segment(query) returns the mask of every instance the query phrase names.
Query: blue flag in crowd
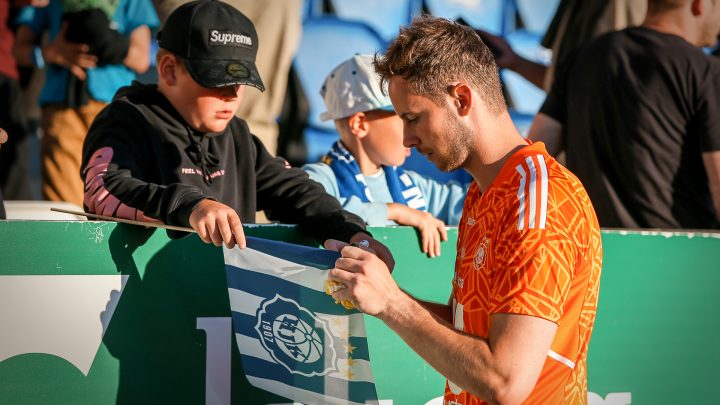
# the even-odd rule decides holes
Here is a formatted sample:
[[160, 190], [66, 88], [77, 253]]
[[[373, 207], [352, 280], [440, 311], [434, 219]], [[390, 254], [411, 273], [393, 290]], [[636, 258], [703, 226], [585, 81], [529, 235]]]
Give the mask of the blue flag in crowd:
[[346, 310], [325, 293], [323, 284], [327, 277], [327, 273], [339, 256], [337, 252], [249, 237], [246, 250], [224, 248], [225, 263], [234, 331], [246, 377], [252, 385], [292, 400], [307, 404], [356, 404], [377, 403], [377, 395], [371, 369], [363, 315], [355, 310]]

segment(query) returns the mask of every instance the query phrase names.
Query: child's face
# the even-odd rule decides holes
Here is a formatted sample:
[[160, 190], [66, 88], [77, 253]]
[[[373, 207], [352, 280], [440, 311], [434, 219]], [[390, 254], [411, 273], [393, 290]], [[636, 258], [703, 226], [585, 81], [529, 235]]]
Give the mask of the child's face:
[[185, 69], [177, 69], [177, 89], [181, 94], [173, 104], [189, 125], [196, 130], [203, 132], [222, 132], [234, 116], [241, 102], [244, 91], [244, 86], [237, 85], [218, 88], [205, 88], [196, 83]]
[[368, 133], [362, 140], [363, 146], [371, 161], [378, 165], [391, 166], [397, 166], [402, 165], [410, 154], [410, 150], [403, 145], [403, 127], [402, 121], [393, 111], [374, 110], [365, 113], [368, 127]]

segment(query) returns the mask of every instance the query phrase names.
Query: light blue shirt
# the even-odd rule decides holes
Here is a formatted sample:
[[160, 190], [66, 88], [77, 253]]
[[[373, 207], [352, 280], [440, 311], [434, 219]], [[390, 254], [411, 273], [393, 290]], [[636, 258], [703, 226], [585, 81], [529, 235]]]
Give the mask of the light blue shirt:
[[[119, 88], [130, 84], [136, 77], [135, 72], [121, 64], [103, 66], [87, 70], [88, 91], [93, 99], [103, 102], [109, 102]], [[141, 26], [147, 26], [151, 29], [159, 27], [159, 20], [150, 0], [121, 0], [111, 20], [116, 26], [117, 31], [124, 35], [129, 36], [132, 31]], [[60, 30], [62, 22], [62, 0], [51, 0], [48, 6], [39, 8], [29, 7], [23, 8], [16, 19], [18, 25], [28, 25], [35, 34], [37, 39], [47, 30], [49, 34], [49, 41], [53, 40]], [[65, 104], [70, 71], [61, 66], [49, 64], [47, 68], [45, 84], [39, 97], [39, 104]]]
[[[339, 200], [344, 209], [359, 216], [370, 226], [398, 225], [396, 223], [387, 219], [388, 213], [387, 203], [393, 202], [386, 180], [384, 171], [380, 170], [377, 174], [364, 177], [373, 202], [364, 202], [358, 197], [354, 196], [346, 198], [340, 196], [336, 177], [329, 165], [322, 163], [310, 163], [302, 167], [308, 174], [310, 178], [322, 184], [326, 192]], [[459, 223], [468, 186], [464, 187], [457, 182], [453, 181], [443, 184], [412, 171], [405, 171], [412, 179], [418, 187], [426, 200], [428, 212], [449, 226], [455, 226]]]

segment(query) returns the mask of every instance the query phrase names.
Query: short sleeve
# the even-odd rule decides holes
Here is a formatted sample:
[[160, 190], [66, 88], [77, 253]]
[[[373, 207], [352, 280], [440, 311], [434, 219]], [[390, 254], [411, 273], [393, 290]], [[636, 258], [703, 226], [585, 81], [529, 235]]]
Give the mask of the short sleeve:
[[700, 97], [698, 101], [698, 105], [695, 128], [700, 136], [700, 149], [704, 152], [720, 151], [720, 58], [710, 58], [710, 72], [706, 75], [706, 79], [699, 89]]
[[536, 316], [557, 323], [562, 315], [572, 284], [576, 262], [579, 252], [578, 246], [565, 237], [547, 229], [518, 230], [510, 226], [496, 240], [501, 241], [493, 250], [496, 272], [492, 276], [491, 313], [507, 313]]
[[112, 19], [122, 27], [121, 32], [127, 35], [137, 28], [143, 26], [147, 26], [151, 29], [157, 28], [160, 23], [154, 7], [150, 0], [134, 0], [130, 1], [126, 0], [121, 3], [122, 9], [118, 9]]
[[567, 56], [562, 64], [557, 67], [551, 88], [539, 112], [549, 116], [562, 124], [566, 124], [567, 100], [567, 82], [570, 76], [571, 69], [575, 64], [575, 59], [579, 57], [577, 49]]
[[49, 18], [48, 11], [50, 6], [43, 8], [38, 8], [31, 6], [26, 6], [21, 9], [16, 17], [15, 22], [18, 26], [23, 25], [28, 26], [33, 32], [37, 36], [41, 35], [49, 26]]

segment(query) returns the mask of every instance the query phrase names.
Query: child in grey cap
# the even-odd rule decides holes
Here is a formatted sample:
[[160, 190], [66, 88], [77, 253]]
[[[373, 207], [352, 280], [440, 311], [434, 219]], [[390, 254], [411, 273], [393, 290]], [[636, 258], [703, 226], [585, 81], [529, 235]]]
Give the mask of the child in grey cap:
[[420, 233], [422, 251], [432, 257], [439, 256], [441, 240], [447, 241], [446, 225], [457, 225], [460, 219], [466, 188], [455, 182], [443, 184], [414, 172], [400, 168], [411, 151], [403, 145], [403, 122], [395, 113], [387, 93], [381, 86], [381, 82], [372, 65], [373, 55], [355, 55], [337, 66], [326, 78], [320, 92], [328, 110], [320, 115], [323, 120], [334, 120], [340, 138], [319, 162], [302, 166], [310, 178], [322, 184], [327, 192], [337, 198], [345, 209], [361, 217], [370, 226], [401, 225], [414, 226]]

